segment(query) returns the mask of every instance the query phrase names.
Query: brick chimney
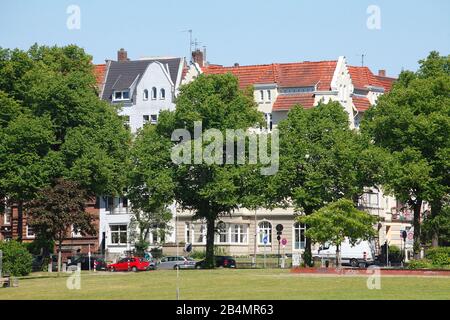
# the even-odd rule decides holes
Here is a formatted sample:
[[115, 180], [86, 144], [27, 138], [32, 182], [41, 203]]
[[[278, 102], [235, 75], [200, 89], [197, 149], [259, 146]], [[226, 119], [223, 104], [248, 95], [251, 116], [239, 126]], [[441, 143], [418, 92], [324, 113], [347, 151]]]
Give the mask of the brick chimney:
[[386, 70], [382, 69], [378, 71], [378, 76], [385, 77], [386, 77]]
[[192, 60], [193, 62], [198, 64], [200, 67], [204, 67], [205, 62], [204, 59], [204, 53], [200, 50], [198, 49], [193, 52], [192, 53]]
[[117, 56], [117, 58], [118, 62], [124, 62], [129, 61], [127, 54], [127, 51], [123, 48], [122, 48], [118, 51]]

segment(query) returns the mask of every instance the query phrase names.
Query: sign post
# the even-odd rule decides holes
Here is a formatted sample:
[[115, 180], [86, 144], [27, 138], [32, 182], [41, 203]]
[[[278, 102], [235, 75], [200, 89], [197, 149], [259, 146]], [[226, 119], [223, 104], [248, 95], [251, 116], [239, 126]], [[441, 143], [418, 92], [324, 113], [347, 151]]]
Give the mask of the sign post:
[[284, 228], [282, 224], [278, 224], [276, 227], [277, 232], [278, 248], [278, 265], [279, 269], [281, 267], [280, 262], [280, 245], [282, 232]]
[[263, 266], [265, 270], [266, 267], [266, 246], [268, 242], [268, 235], [266, 235], [268, 234], [264, 235], [263, 239], [264, 247], [264, 264]]

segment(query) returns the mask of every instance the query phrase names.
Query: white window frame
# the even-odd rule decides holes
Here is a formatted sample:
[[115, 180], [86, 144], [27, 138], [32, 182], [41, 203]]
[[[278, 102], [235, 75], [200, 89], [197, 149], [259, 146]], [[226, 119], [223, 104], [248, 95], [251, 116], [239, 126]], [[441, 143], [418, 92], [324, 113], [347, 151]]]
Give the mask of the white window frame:
[[260, 90], [260, 101], [264, 101], [264, 96], [265, 98], [264, 91], [264, 90]]
[[144, 101], [148, 101], [149, 97], [149, 93], [148, 89], [145, 89], [143, 92], [143, 99]]
[[268, 96], [267, 100], [269, 101], [272, 101], [272, 94], [271, 90], [267, 90], [267, 98]]
[[[233, 244], [248, 244], [248, 229], [247, 225], [241, 224], [231, 224], [230, 227], [230, 243]], [[238, 240], [237, 242], [235, 238], [237, 235]]]
[[[110, 228], [110, 235], [109, 240], [110, 238], [110, 244], [114, 246], [126, 246], [128, 243], [128, 225], [126, 224], [113, 224], [109, 226]], [[118, 243], [114, 243], [113, 240], [113, 234], [114, 234], [117, 233], [119, 242]], [[126, 241], [125, 243], [121, 242], [121, 234], [124, 234], [122, 233], [126, 233]], [[120, 229], [118, 231], [113, 230], [113, 227], [117, 227]], [[121, 227], [125, 227], [125, 231], [123, 230], [121, 230]]]
[[[298, 222], [299, 223], [294, 223], [293, 228], [293, 250], [304, 250], [306, 246], [306, 237], [304, 236], [304, 237], [305, 241], [302, 241], [301, 239], [302, 231], [304, 235], [306, 231], [306, 225]], [[297, 237], [297, 232], [299, 241], [298, 242], [296, 241]], [[302, 248], [302, 244], [303, 242], [303, 246]], [[297, 246], [298, 243], [298, 248]]]
[[207, 230], [207, 228], [206, 224], [197, 224], [200, 225], [200, 229], [202, 240], [201, 242], [197, 241], [196, 235], [195, 232], [195, 226], [193, 223], [192, 227], [191, 232], [192, 230], [192, 237], [193, 239], [192, 244], [202, 245], [206, 244]]
[[158, 116], [157, 114], [154, 114], [150, 115], [150, 122], [152, 125], [156, 125], [158, 121]]
[[158, 91], [156, 87], [152, 87], [151, 94], [151, 98], [152, 100], [156, 100], [157, 98]]
[[[130, 93], [130, 91], [128, 90], [121, 90], [119, 91], [115, 91], [114, 90], [112, 99], [114, 102], [123, 101], [127, 101], [131, 100]], [[124, 98], [124, 93], [128, 93], [128, 98]], [[117, 98], [116, 95], [118, 93], [120, 93], [120, 98]]]
[[[273, 231], [272, 224], [270, 221], [264, 220], [259, 222], [258, 223], [258, 229], [257, 227], [258, 233], [258, 244], [260, 245], [264, 245], [263, 239], [263, 235], [267, 234], [269, 235], [269, 239], [268, 240], [267, 245], [271, 245], [272, 244], [272, 240], [273, 234], [272, 236]], [[268, 227], [266, 226], [262, 227], [260, 226], [264, 224], [268, 224], [269, 225]]]
[[150, 121], [150, 115], [143, 115], [143, 123], [144, 125], [149, 123]]
[[12, 215], [11, 210], [8, 206], [6, 209], [5, 207], [5, 212], [3, 216], [4, 217], [3, 222], [4, 225], [11, 225], [12, 219]]
[[165, 100], [166, 98], [166, 90], [163, 88], [161, 88], [160, 91], [160, 100]]
[[[363, 194], [363, 199], [364, 203], [363, 204], [368, 207], [373, 208], [378, 208], [380, 204], [380, 200], [379, 193], [371, 192], [367, 192]], [[374, 195], [376, 198], [376, 202], [371, 202]]]
[[71, 227], [71, 237], [74, 238], [81, 238], [83, 237], [81, 233], [76, 231], [73, 225]]
[[33, 239], [37, 236], [36, 235], [34, 231], [33, 229], [31, 236], [30, 233], [30, 228], [32, 231], [32, 227], [30, 227], [27, 223], [26, 228], [26, 232], [27, 238]]

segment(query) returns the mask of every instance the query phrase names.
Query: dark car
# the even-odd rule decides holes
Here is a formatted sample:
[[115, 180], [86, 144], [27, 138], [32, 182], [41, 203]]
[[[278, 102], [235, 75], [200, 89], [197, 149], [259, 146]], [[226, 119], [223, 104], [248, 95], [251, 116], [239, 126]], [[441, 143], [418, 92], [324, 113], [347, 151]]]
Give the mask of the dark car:
[[[236, 268], [236, 263], [235, 259], [230, 256], [215, 256], [216, 265], [214, 266], [217, 268]], [[201, 269], [205, 268], [206, 262], [206, 260], [202, 260], [198, 262], [197, 262], [195, 266], [196, 269]]]
[[67, 267], [76, 267], [79, 263], [81, 266], [81, 270], [85, 271], [87, 270], [106, 271], [107, 269], [107, 265], [104, 259], [98, 257], [92, 256], [91, 255], [90, 262], [90, 267], [89, 264], [89, 256], [82, 255], [82, 256], [73, 257], [69, 258], [68, 262]]

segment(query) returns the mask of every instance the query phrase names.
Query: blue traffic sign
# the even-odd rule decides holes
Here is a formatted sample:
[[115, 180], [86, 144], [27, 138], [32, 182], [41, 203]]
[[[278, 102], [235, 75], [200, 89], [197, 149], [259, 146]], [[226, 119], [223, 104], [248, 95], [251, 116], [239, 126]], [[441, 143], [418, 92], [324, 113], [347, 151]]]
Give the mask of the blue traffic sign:
[[268, 243], [268, 235], [265, 235], [263, 238], [263, 243], [266, 244]]

